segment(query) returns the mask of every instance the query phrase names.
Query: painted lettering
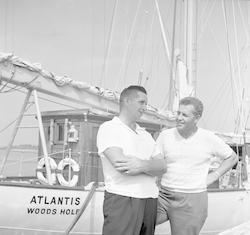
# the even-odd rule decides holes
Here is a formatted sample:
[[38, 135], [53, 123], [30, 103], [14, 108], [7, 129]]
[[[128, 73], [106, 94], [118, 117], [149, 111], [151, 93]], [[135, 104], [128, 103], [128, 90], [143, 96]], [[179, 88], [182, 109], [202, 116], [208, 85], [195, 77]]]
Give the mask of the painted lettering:
[[76, 209], [61, 209], [60, 214], [63, 215], [76, 215], [79, 211], [79, 209], [74, 210]]
[[59, 196], [58, 201], [58, 206], [59, 204], [62, 205], [63, 203], [63, 197], [60, 198]]
[[68, 203], [69, 197], [65, 197], [66, 202], [66, 206]]
[[78, 196], [75, 201], [75, 205], [79, 205], [80, 203], [80, 198]]
[[51, 204], [47, 201], [47, 197], [45, 197], [44, 204], [48, 205]]
[[56, 204], [56, 200], [54, 196], [51, 201], [51, 204]]
[[43, 197], [44, 196], [37, 196], [39, 200], [38, 204], [39, 203], [40, 204]]
[[28, 215], [29, 214], [50, 214], [55, 215], [57, 213], [57, 209], [53, 209], [37, 208], [27, 208]]
[[50, 204], [59, 205], [80, 205], [80, 199], [79, 197], [73, 198], [75, 197], [56, 197], [38, 196], [33, 196], [30, 201], [30, 204], [39, 204], [52, 205]]
[[35, 203], [36, 205], [36, 198], [37, 197], [33, 196], [30, 202], [30, 204]]

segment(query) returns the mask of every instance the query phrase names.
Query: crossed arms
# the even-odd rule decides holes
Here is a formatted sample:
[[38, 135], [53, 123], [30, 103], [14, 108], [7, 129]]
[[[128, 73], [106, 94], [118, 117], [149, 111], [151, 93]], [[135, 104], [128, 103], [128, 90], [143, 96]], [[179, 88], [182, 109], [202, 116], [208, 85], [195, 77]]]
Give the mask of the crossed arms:
[[124, 155], [122, 149], [118, 147], [112, 147], [105, 150], [104, 154], [109, 160], [116, 170], [122, 173], [129, 175], [148, 174], [154, 176], [159, 176], [163, 174], [167, 171], [167, 167], [166, 162], [162, 155], [160, 154], [157, 155], [153, 157], [149, 160], [142, 160], [134, 156], [128, 156]]

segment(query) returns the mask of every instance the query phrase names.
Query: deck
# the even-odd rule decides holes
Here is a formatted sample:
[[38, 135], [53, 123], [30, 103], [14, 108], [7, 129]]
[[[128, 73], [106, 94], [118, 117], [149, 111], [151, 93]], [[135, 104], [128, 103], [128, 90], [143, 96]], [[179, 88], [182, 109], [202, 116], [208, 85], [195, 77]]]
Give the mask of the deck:
[[250, 235], [250, 221], [246, 222], [233, 228], [227, 230], [218, 234], [219, 235]]

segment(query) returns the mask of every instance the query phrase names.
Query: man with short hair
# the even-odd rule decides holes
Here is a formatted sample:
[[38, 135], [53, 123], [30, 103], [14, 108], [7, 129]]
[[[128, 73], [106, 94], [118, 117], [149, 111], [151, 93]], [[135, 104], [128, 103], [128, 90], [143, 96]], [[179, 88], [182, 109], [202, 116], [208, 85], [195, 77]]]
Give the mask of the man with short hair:
[[157, 199], [159, 190], [156, 184], [156, 176], [161, 175], [166, 172], [166, 163], [150, 133], [149, 133], [135, 122], [139, 120], [146, 109], [147, 101], [147, 94], [145, 89], [140, 86], [130, 86], [122, 91], [120, 98], [120, 113], [110, 121], [103, 123], [98, 130], [97, 139], [98, 154], [100, 155], [103, 167], [105, 186], [105, 195], [103, 209], [104, 216], [103, 235], [153, 235], [155, 230], [157, 210]]
[[[169, 220], [172, 235], [198, 235], [207, 217], [208, 198], [207, 197], [207, 186], [211, 184], [218, 179], [238, 162], [238, 157], [234, 151], [229, 146], [213, 133], [197, 127], [197, 123], [202, 116], [203, 108], [203, 104], [199, 99], [192, 97], [187, 97], [180, 100], [177, 118], [176, 119], [176, 128], [165, 130], [161, 132], [157, 140], [158, 147], [165, 158], [168, 166], [168, 170], [163, 176], [161, 180], [161, 186], [158, 201], [157, 225]], [[220, 166], [216, 171], [209, 173], [210, 160], [214, 156], [220, 157], [223, 160]]]

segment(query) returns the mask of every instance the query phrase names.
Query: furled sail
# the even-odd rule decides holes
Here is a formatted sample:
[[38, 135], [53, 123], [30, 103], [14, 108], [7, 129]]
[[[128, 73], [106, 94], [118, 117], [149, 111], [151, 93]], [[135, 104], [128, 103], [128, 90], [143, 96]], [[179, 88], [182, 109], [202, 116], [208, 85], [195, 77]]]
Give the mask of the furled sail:
[[174, 103], [173, 101], [173, 111], [177, 111], [180, 99], [185, 98], [183, 97], [193, 96], [195, 95], [195, 91], [193, 86], [188, 84], [187, 74], [187, 67], [181, 60], [177, 60], [177, 70], [175, 82]]

